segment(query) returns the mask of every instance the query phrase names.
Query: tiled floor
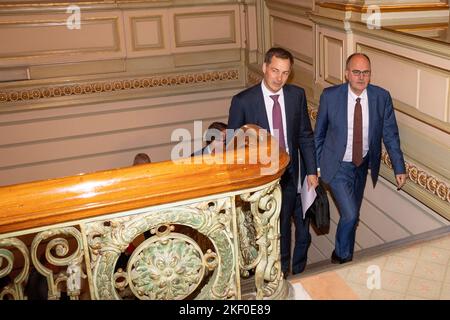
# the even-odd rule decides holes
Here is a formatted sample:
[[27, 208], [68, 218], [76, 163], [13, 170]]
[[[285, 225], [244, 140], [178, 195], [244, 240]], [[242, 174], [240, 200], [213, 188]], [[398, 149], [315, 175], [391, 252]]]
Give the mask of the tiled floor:
[[292, 284], [301, 284], [312, 299], [362, 299], [366, 300], [403, 299], [417, 299], [450, 300], [450, 234], [444, 237], [389, 252], [383, 255], [352, 263], [338, 266], [333, 270], [308, 276], [289, 279]]

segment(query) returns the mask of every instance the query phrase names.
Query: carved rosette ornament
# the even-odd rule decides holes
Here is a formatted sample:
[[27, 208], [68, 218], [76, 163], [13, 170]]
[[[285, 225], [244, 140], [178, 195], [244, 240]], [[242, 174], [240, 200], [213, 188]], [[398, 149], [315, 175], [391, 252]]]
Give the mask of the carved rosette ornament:
[[188, 237], [177, 233], [171, 233], [170, 236], [154, 237], [144, 242], [133, 252], [128, 265], [128, 273], [131, 279], [130, 286], [133, 293], [140, 299], [177, 300], [185, 298], [197, 288], [203, 278], [205, 271], [205, 266], [202, 260], [202, 252], [198, 245]]

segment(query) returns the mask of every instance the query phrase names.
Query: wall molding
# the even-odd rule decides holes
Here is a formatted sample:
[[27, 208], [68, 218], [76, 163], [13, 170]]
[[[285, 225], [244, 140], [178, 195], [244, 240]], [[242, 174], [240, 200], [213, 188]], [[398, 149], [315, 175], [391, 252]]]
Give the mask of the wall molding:
[[[156, 8], [165, 8], [177, 6], [192, 7], [202, 5], [212, 5], [212, 0], [191, 0], [187, 1], [171, 0], [105, 0], [101, 1], [95, 0], [79, 0], [76, 2], [63, 1], [57, 2], [51, 0], [45, 1], [8, 0], [7, 3], [0, 3], [0, 12], [16, 13], [20, 12], [26, 13], [30, 11], [30, 7], [32, 7], [34, 12], [46, 13], [47, 12], [66, 12], [67, 7], [74, 4], [78, 5], [83, 11], [108, 10], [115, 10], [119, 8], [134, 9], [138, 9], [147, 8], [151, 9]], [[235, 0], [216, 0], [215, 4], [235, 4], [238, 2], [252, 3], [256, 0], [243, 0], [239, 1]]]
[[289, 14], [289, 15], [293, 15], [297, 17], [307, 17], [307, 12], [312, 10], [312, 8], [299, 5], [293, 5], [290, 3], [288, 4], [274, 0], [265, 0], [268, 9], [272, 10]]
[[[344, 68], [343, 64], [344, 48], [344, 40], [333, 37], [325, 34], [321, 34], [320, 42], [319, 48], [323, 48], [323, 55], [320, 56], [320, 62], [323, 67], [323, 80], [333, 85], [340, 84], [344, 82], [344, 71], [343, 73]], [[338, 61], [339, 65], [339, 75], [335, 76], [331, 74], [330, 69], [329, 61], [330, 51], [331, 50], [330, 45], [334, 45], [338, 47], [340, 56]]]
[[[162, 49], [166, 48], [165, 47], [164, 35], [163, 26], [163, 15], [151, 15], [147, 16], [137, 16], [128, 18], [131, 25], [131, 40], [132, 50], [135, 51]], [[139, 43], [138, 34], [138, 28], [137, 24], [143, 22], [154, 22], [157, 26], [156, 33], [158, 38], [156, 43], [149, 44], [145, 44]]]
[[[235, 10], [227, 10], [225, 11], [210, 11], [194, 13], [178, 13], [174, 14], [174, 23], [173, 21], [175, 36], [175, 44], [176, 48], [184, 47], [199, 46], [209, 45], [224, 44], [232, 44], [236, 43]], [[229, 35], [225, 37], [220, 38], [216, 38], [197, 40], [182, 40], [182, 31], [181, 24], [184, 19], [193, 19], [212, 18], [214, 17], [223, 17], [228, 18], [229, 26]]]
[[[28, 58], [29, 59], [42, 56], [52, 56], [60, 54], [70, 55], [89, 54], [97, 54], [106, 52], [117, 53], [121, 51], [121, 44], [120, 27], [121, 19], [117, 16], [103, 17], [97, 16], [99, 17], [84, 18], [80, 20], [81, 26], [93, 26], [106, 25], [111, 28], [111, 33], [107, 34], [112, 42], [110, 46], [92, 46], [78, 47], [82, 44], [81, 42], [73, 43], [73, 47], [65, 49], [60, 48], [49, 50], [38, 50], [34, 51], [30, 49], [28, 52], [19, 52], [24, 49], [20, 47], [20, 51], [13, 52], [9, 52], [5, 54], [0, 54], [0, 59], [9, 59], [16, 60]], [[27, 30], [32, 33], [36, 28], [53, 27], [58, 27], [66, 32], [69, 32], [66, 27], [66, 19], [45, 19], [47, 20], [0, 21], [0, 28], [18, 29]], [[56, 46], [56, 42], [52, 39], [48, 39], [46, 40]]]
[[[284, 17], [271, 13], [270, 18], [271, 18], [270, 22], [271, 26], [271, 37], [273, 46], [279, 46], [283, 47], [286, 45], [277, 43], [274, 39], [274, 25], [277, 23], [283, 23], [286, 25], [290, 25], [298, 29], [302, 29], [303, 31], [307, 30], [308, 32], [312, 33], [312, 26], [307, 24], [302, 23], [297, 21], [290, 20]], [[296, 59], [312, 66], [313, 64], [313, 57], [302, 53], [290, 47], [290, 51]]]
[[[443, 77], [450, 77], [449, 71], [443, 68], [415, 59], [391, 52], [385, 49], [377, 48], [370, 44], [357, 41], [355, 43], [356, 51], [365, 53], [370, 55], [370, 51], [374, 52], [380, 55], [387, 56], [390, 60], [397, 61], [404, 63], [420, 72], [427, 71], [437, 74]], [[395, 98], [395, 109], [405, 114], [430, 126], [440, 130], [446, 133], [450, 133], [450, 123], [437, 118], [418, 109], [419, 106], [412, 106]], [[442, 111], [445, 115], [450, 111], [448, 103]], [[422, 82], [418, 81], [418, 91]]]
[[363, 36], [399, 46], [400, 45], [415, 51], [420, 51], [428, 54], [432, 54], [445, 59], [449, 59], [450, 55], [450, 51], [448, 49], [448, 44], [441, 42], [428, 39], [421, 37], [414, 36], [387, 28], [375, 29], [368, 29], [366, 23], [359, 21], [353, 21], [351, 20], [341, 21], [339, 16], [331, 16], [331, 17], [315, 12], [311, 12], [307, 15], [313, 22], [319, 26], [325, 26], [347, 34], [355, 33], [363, 35]]
[[[381, 13], [390, 12], [396, 12], [425, 11], [444, 10], [448, 10], [449, 6], [445, 3], [411, 3], [407, 4], [377, 5]], [[319, 7], [333, 9], [341, 11], [348, 11], [362, 13], [366, 13], [370, 9], [368, 5], [364, 4], [341, 3], [327, 2], [320, 2], [316, 4], [319, 6]]]

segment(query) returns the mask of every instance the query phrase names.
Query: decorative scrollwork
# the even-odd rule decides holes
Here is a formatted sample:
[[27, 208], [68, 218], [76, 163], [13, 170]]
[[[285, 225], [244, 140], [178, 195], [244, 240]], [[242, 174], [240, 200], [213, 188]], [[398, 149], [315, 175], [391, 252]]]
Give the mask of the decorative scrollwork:
[[4, 268], [0, 269], [0, 278], [3, 278], [9, 276], [14, 266], [14, 255], [10, 248], [12, 247], [18, 250], [21, 254], [23, 256], [24, 262], [22, 269], [12, 280], [13, 281], [3, 288], [0, 288], [0, 300], [4, 299], [7, 296], [15, 300], [20, 300], [24, 299], [24, 285], [28, 279], [30, 263], [28, 247], [19, 239], [15, 238], [8, 238], [0, 240], [0, 266], [2, 266], [4, 260], [7, 262]]
[[209, 271], [216, 269], [219, 264], [218, 257], [218, 255], [210, 249], [208, 249], [206, 253], [203, 257], [203, 264], [207, 267]]
[[[92, 268], [94, 287], [94, 294], [97, 299], [120, 299], [127, 284], [138, 299], [176, 299], [184, 297], [197, 287], [197, 276], [201, 282], [206, 269], [213, 270], [213, 274], [197, 295], [195, 299], [221, 299], [235, 297], [236, 274], [233, 266], [236, 255], [232, 241], [233, 235], [230, 198], [224, 198], [201, 203], [127, 216], [127, 219], [117, 218], [112, 220], [91, 222], [87, 223], [85, 227], [92, 259]], [[200, 232], [207, 237], [214, 246], [207, 251], [205, 256], [192, 238], [182, 235], [175, 237], [183, 240], [172, 240], [177, 233], [173, 233], [173, 225], [184, 225]], [[117, 260], [120, 254], [128, 247], [131, 242], [144, 232], [149, 230], [155, 235], [141, 243], [135, 250], [127, 264], [127, 272], [120, 271], [114, 272]], [[186, 281], [187, 266], [195, 269], [199, 262], [202, 271], [196, 270], [196, 277]], [[183, 248], [183, 252], [176, 255], [171, 255], [167, 248], [173, 250]], [[182, 265], [185, 270], [183, 274], [178, 273]], [[191, 259], [191, 264], [186, 264], [185, 258]], [[182, 263], [175, 266], [170, 265], [175, 261]], [[160, 257], [159, 262], [153, 260], [156, 256]], [[164, 271], [157, 269], [164, 266]], [[162, 239], [167, 242], [163, 246]], [[179, 287], [172, 287], [175, 283]], [[165, 289], [158, 289], [162, 285]]]
[[279, 216], [281, 208], [281, 189], [277, 180], [266, 187], [253, 193], [242, 194], [241, 199], [250, 203], [251, 210], [256, 231], [256, 242], [258, 246], [259, 253], [256, 262], [255, 276], [256, 294], [256, 299], [271, 298], [279, 297], [285, 293], [287, 287], [282, 277], [280, 260], [279, 227]]
[[[418, 185], [430, 193], [437, 196], [441, 200], [450, 203], [450, 188], [445, 182], [437, 180], [437, 178], [423, 170], [420, 170], [416, 165], [406, 162], [405, 161], [406, 172], [410, 180], [414, 183]], [[386, 150], [384, 148], [382, 151], [382, 160], [389, 168], [393, 168], [392, 167], [389, 156]]]
[[248, 270], [253, 269], [258, 262], [258, 248], [256, 242], [257, 235], [253, 220], [252, 212], [241, 207], [236, 208], [237, 213], [238, 225], [239, 240], [240, 254], [241, 259], [240, 260], [241, 275], [245, 277], [249, 276]]
[[[51, 300], [59, 299], [61, 295], [61, 284], [66, 284], [67, 292], [68, 296], [72, 299], [78, 299], [81, 287], [81, 278], [86, 278], [81, 266], [83, 261], [84, 251], [82, 237], [80, 231], [73, 227], [66, 227], [47, 230], [37, 234], [33, 240], [31, 247], [31, 256], [33, 264], [39, 273], [46, 277], [48, 286], [48, 299]], [[59, 267], [67, 266], [66, 271], [58, 273], [55, 279], [53, 271], [49, 266], [44, 265], [37, 256], [38, 248], [43, 241], [56, 236], [65, 236], [76, 241], [75, 249], [71, 250], [68, 239], [60, 237], [51, 239], [45, 246], [45, 259], [51, 265]]]

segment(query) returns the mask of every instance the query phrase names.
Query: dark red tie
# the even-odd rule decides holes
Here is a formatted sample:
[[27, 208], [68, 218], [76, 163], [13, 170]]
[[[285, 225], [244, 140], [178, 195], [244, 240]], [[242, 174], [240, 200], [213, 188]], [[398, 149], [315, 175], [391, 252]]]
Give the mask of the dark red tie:
[[284, 150], [286, 150], [283, 127], [282, 118], [281, 107], [278, 101], [279, 95], [271, 95], [270, 97], [273, 99], [274, 103], [273, 107], [272, 112], [273, 130], [278, 129], [278, 135], [274, 134], [277, 139], [279, 143], [280, 148]]
[[361, 98], [357, 98], [356, 101], [354, 112], [353, 135], [352, 161], [357, 167], [360, 166], [363, 160], [362, 153], [363, 142], [362, 125], [362, 108], [360, 102]]

